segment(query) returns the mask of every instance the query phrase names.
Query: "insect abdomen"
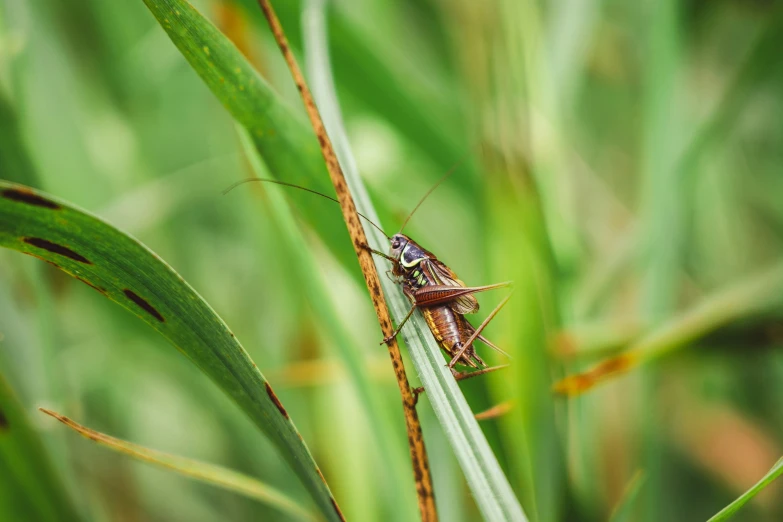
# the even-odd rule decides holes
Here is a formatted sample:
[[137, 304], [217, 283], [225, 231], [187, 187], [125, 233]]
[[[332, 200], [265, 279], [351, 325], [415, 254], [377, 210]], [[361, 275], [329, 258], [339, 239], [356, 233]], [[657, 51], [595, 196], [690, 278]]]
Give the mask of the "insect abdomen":
[[435, 307], [422, 308], [422, 312], [434, 337], [447, 351], [451, 352], [454, 345], [460, 342], [460, 322], [461, 318], [456, 315], [450, 307], [446, 306], [437, 306]]
[[[471, 336], [473, 330], [463, 316], [453, 311], [448, 305], [422, 308], [422, 312], [433, 335], [444, 350], [452, 357], [457, 355]], [[459, 363], [474, 367], [486, 367], [484, 362], [479, 356], [471, 345], [463, 354]]]

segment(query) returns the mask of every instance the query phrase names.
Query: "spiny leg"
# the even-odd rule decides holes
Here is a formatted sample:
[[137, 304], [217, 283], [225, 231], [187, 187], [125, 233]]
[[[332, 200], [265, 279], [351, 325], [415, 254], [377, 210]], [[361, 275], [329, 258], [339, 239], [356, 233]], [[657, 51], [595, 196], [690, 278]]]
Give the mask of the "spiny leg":
[[439, 304], [447, 303], [463, 296], [500, 288], [511, 286], [511, 282], [500, 283], [475, 287], [467, 287], [444, 285], [430, 285], [424, 286], [416, 290], [413, 294], [417, 305], [422, 306], [432, 306]]
[[397, 336], [404, 325], [410, 318], [417, 307], [416, 305], [413, 305], [405, 317], [402, 321], [393, 332], [390, 336], [386, 337], [380, 344], [387, 344], [393, 340]]
[[501, 301], [498, 305], [484, 320], [463, 345], [460, 350], [452, 359], [448, 365], [449, 368], [453, 370], [454, 365], [461, 359], [466, 350], [471, 347], [476, 338], [480, 335], [483, 330], [509, 300], [512, 294], [510, 294]]
[[507, 368], [511, 365], [505, 364], [486, 368], [480, 369], [482, 370], [460, 372], [452, 368], [451, 371], [456, 381], [464, 380], [482, 375], [499, 370]]

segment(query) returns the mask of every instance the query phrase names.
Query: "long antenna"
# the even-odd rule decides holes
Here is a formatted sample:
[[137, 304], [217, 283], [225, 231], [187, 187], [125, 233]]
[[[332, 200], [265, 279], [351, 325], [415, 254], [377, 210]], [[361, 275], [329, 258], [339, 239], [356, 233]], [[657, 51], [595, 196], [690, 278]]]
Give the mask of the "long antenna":
[[[243, 184], [250, 182], [266, 182], [299, 189], [322, 197], [331, 201], [339, 204], [339, 200], [314, 190], [294, 184], [272, 179], [258, 178], [248, 178], [234, 183], [221, 192], [224, 196], [235, 188]], [[382, 233], [387, 239], [391, 239], [391, 237], [383, 231], [380, 227], [367, 217], [362, 214], [357, 212], [357, 214]]]
[[434, 190], [440, 185], [455, 172], [458, 167], [462, 164], [465, 158], [463, 158], [456, 163], [429, 189], [419, 201], [413, 209], [408, 215], [404, 221], [400, 229], [399, 233], [403, 233], [402, 232], [413, 215]]

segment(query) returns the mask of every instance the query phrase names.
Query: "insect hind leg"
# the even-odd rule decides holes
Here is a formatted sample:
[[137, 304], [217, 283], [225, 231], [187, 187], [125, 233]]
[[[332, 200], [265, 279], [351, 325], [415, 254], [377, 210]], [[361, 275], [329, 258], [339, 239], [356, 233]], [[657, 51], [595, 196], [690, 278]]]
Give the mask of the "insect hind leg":
[[448, 353], [452, 358], [448, 366], [452, 369], [455, 364], [465, 366], [476, 369], [484, 368], [488, 366], [476, 352], [473, 346], [468, 346], [466, 349], [464, 343], [456, 343]]
[[[468, 353], [474, 357], [478, 357], [472, 349], [472, 346], [475, 340], [480, 336], [482, 331], [509, 300], [511, 296], [510, 294], [504, 298], [479, 326], [472, 334], [449, 363], [448, 367], [453, 370], [454, 365], [461, 359], [463, 359], [465, 354]], [[490, 342], [489, 346], [494, 347]], [[468, 352], [469, 348], [472, 352]]]
[[386, 337], [380, 344], [388, 344], [398, 335], [402, 328], [405, 324], [410, 318], [417, 307], [415, 304], [414, 304], [409, 311], [405, 317], [393, 332], [390, 336]]
[[489, 373], [499, 370], [507, 368], [511, 365], [505, 364], [491, 367], [483, 368], [479, 370], [473, 371], [466, 371], [462, 372], [455, 370], [452, 367], [451, 371], [456, 381], [460, 381], [475, 377]]

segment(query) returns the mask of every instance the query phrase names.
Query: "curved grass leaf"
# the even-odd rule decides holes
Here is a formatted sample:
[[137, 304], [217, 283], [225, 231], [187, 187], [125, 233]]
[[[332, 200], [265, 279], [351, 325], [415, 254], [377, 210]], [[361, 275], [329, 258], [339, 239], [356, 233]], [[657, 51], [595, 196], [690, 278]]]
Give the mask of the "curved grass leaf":
[[134, 458], [218, 487], [244, 495], [264, 503], [301, 520], [313, 521], [317, 519], [290, 498], [268, 485], [244, 474], [219, 466], [151, 449], [104, 434], [81, 425], [69, 418], [47, 409], [38, 408], [44, 413], [54, 418], [83, 436], [101, 445]]
[[[296, 184], [305, 185], [327, 194], [335, 192], [330, 184], [318, 143], [313, 132], [297, 112], [284, 103], [230, 40], [185, 0], [143, 0], [148, 8], [191, 66], [230, 113], [236, 121], [248, 130], [255, 146], [274, 176]], [[321, 207], [306, 204], [312, 201], [308, 199], [296, 209], [303, 214], [322, 237], [335, 256], [358, 277], [356, 261], [351, 250], [339, 246], [350, 244], [338, 212], [324, 213]]]
[[[511, 487], [454, 378], [446, 366], [440, 349], [428, 328], [422, 315], [417, 311], [401, 332], [429, 400], [440, 422], [465, 475], [475, 500], [485, 519], [493, 521], [523, 521], [527, 520]], [[358, 210], [378, 224], [378, 217], [363, 185], [345, 133], [331, 75], [322, 2], [313, 0], [307, 9], [306, 30], [306, 49], [310, 81], [319, 108], [348, 182]], [[410, 306], [400, 287], [387, 278], [380, 278], [392, 314], [398, 323], [405, 317]], [[371, 247], [381, 251], [389, 249], [386, 238], [373, 227], [364, 227]], [[375, 257], [379, 274], [389, 270], [386, 261]]]
[[162, 260], [139, 242], [92, 215], [42, 193], [21, 185], [0, 181], [0, 245], [43, 259], [80, 280], [137, 315], [165, 337], [225, 391], [275, 444], [302, 481], [328, 520], [342, 520], [342, 515], [307, 447], [269, 384], [226, 325], [203, 299]]
[[0, 373], [0, 520], [34, 520], [43, 522], [76, 521], [80, 519], [68, 496], [65, 488], [48, 457], [47, 451], [38, 435], [33, 429], [22, 406], [4, 378]]
[[731, 518], [741, 508], [757, 494], [783, 474], [783, 458], [781, 458], [763, 478], [738, 498], [718, 513], [709, 519], [708, 522], [722, 522]]

